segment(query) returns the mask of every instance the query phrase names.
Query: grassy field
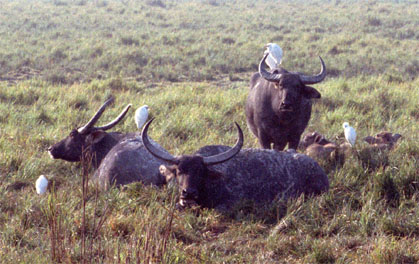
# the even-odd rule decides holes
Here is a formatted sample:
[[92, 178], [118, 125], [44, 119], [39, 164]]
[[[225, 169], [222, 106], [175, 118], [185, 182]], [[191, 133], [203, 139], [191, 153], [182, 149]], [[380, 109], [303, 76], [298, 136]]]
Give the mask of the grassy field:
[[161, 0], [131, 1], [82, 0], [70, 1], [65, 0], [45, 1], [16, 0], [18, 1], [0, 1], [0, 77], [6, 79], [24, 79], [37, 74], [51, 83], [69, 83], [120, 76], [141, 81], [195, 81], [214, 80], [218, 74], [232, 74], [253, 71], [256, 67], [266, 42], [278, 42], [285, 51], [284, 66], [303, 71], [311, 71], [318, 68], [317, 56], [321, 55], [327, 60], [329, 76], [385, 75], [394, 80], [411, 80], [415, 78], [419, 67], [417, 56], [419, 9], [416, 1], [237, 1], [204, 0], [200, 1], [165, 1]]
[[[0, 263], [79, 263], [83, 261], [95, 263], [401, 263], [419, 263], [419, 82], [418, 78], [419, 38], [419, 4], [415, 1], [159, 1], [60, 1], [0, 1], [0, 160]], [[323, 95], [316, 101], [307, 131], [318, 131], [334, 141], [343, 142], [342, 122], [347, 121], [357, 130], [358, 140], [355, 150], [342, 167], [331, 169], [325, 163], [331, 185], [329, 192], [314, 198], [303, 197], [258, 208], [245, 204], [226, 215], [210, 210], [180, 212], [173, 209], [177, 194], [173, 187], [157, 188], [133, 183], [125, 189], [100, 192], [92, 186], [83, 189], [83, 181], [90, 173], [83, 165], [50, 159], [46, 151], [48, 146], [67, 136], [72, 129], [85, 123], [108, 97], [113, 95], [117, 102], [104, 113], [100, 124], [113, 119], [127, 103], [132, 103], [134, 108], [148, 103], [154, 122], [149, 135], [174, 154], [191, 153], [204, 145], [219, 144], [233, 145], [236, 137], [233, 121], [237, 121], [245, 132], [245, 147], [258, 147], [257, 141], [246, 128], [244, 109], [250, 75], [255, 70], [267, 42], [277, 42], [284, 50], [284, 68], [315, 74], [319, 69], [318, 54], [325, 60], [329, 74], [325, 81], [315, 86]], [[361, 139], [384, 130], [404, 135], [394, 150], [380, 153], [370, 152]], [[34, 183], [41, 173], [55, 180], [56, 191], [43, 196], [36, 195]], [[132, 110], [124, 122], [113, 130], [129, 132], [136, 130]]]

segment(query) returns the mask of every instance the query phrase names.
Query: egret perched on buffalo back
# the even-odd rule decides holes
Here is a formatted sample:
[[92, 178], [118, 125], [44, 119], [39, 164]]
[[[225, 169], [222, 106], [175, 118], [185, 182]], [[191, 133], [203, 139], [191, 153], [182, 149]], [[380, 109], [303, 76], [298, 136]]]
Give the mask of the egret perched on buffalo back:
[[138, 129], [141, 129], [144, 124], [147, 120], [148, 116], [148, 105], [144, 105], [142, 106], [136, 110], [135, 115], [135, 122], [137, 126]]
[[345, 138], [352, 147], [355, 145], [356, 139], [356, 132], [353, 127], [349, 126], [348, 122], [344, 122], [343, 125]]
[[47, 178], [43, 175], [40, 175], [38, 179], [36, 181], [36, 192], [39, 194], [44, 194], [46, 191], [48, 186], [48, 182]]
[[271, 70], [277, 68], [278, 68], [282, 61], [283, 52], [280, 46], [275, 43], [268, 43], [265, 47], [267, 48], [266, 49], [264, 53], [265, 56], [268, 52], [269, 54], [265, 61], [268, 66], [269, 66]]

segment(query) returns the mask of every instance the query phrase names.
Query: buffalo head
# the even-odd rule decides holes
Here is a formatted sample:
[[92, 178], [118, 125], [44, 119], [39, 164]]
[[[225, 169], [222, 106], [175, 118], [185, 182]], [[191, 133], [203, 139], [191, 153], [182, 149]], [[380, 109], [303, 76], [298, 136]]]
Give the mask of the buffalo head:
[[[105, 126], [97, 127], [94, 126], [101, 116], [106, 108], [114, 100], [112, 99], [107, 100], [90, 120], [87, 124], [77, 129], [73, 129], [67, 137], [48, 148], [48, 152], [53, 159], [61, 159], [72, 162], [76, 162], [81, 161], [84, 153], [88, 153], [96, 156], [95, 159], [98, 160], [99, 156], [103, 156], [103, 152], [99, 154], [95, 151], [102, 151], [108, 148], [109, 142], [104, 142], [109, 135], [105, 131], [112, 128], [122, 120], [131, 106], [131, 104], [127, 105], [119, 116]], [[99, 145], [102, 143], [103, 147]], [[101, 157], [99, 161], [100, 163]]]
[[295, 73], [289, 72], [283, 69], [275, 69], [272, 73], [267, 71], [264, 67], [265, 61], [269, 53], [264, 56], [259, 65], [259, 72], [262, 77], [269, 82], [274, 83], [277, 90], [276, 96], [272, 99], [276, 109], [278, 116], [282, 121], [286, 122], [293, 119], [295, 112], [298, 112], [302, 97], [309, 99], [314, 98], [320, 98], [321, 94], [314, 88], [307, 85], [321, 82], [326, 77], [326, 72], [325, 65], [321, 57], [319, 57], [321, 62], [321, 70], [319, 74], [313, 76], [309, 76], [299, 73]]
[[196, 204], [200, 204], [200, 201], [205, 180], [208, 178], [217, 178], [221, 176], [219, 173], [209, 168], [208, 166], [218, 164], [226, 161], [232, 158], [239, 153], [243, 145], [243, 134], [241, 129], [237, 123], [235, 123], [238, 131], [238, 139], [234, 147], [226, 151], [216, 155], [205, 157], [198, 155], [189, 156], [187, 155], [182, 155], [178, 157], [175, 157], [170, 154], [160, 150], [151, 144], [147, 134], [149, 126], [153, 120], [153, 119], [147, 123], [142, 132], [142, 140], [146, 148], [151, 154], [160, 159], [173, 164], [168, 166], [162, 165], [159, 167], [160, 172], [166, 179], [168, 181], [174, 178], [178, 184], [180, 196], [180, 206], [184, 207]]
[[308, 133], [305, 135], [300, 143], [300, 147], [303, 149], [305, 149], [312, 144], [316, 143], [321, 145], [325, 145], [331, 143], [331, 141], [327, 140], [324, 136], [317, 132], [311, 132], [313, 133]]

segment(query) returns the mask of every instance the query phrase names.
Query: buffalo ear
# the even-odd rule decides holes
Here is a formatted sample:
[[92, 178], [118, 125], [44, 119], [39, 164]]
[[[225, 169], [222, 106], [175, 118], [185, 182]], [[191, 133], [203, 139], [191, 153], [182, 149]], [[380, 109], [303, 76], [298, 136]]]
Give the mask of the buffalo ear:
[[87, 136], [86, 140], [88, 144], [95, 144], [99, 142], [105, 137], [106, 133], [106, 132], [102, 130], [98, 130], [93, 132], [92, 132]]
[[177, 169], [172, 166], [170, 166], [160, 165], [159, 170], [160, 174], [164, 176], [166, 183], [169, 183], [174, 177], [175, 179], [175, 170]]
[[321, 95], [319, 91], [318, 91], [314, 88], [309, 86], [305, 86], [303, 90], [303, 96], [304, 96], [309, 99], [312, 98], [317, 98], [315, 99], [321, 98]]
[[208, 178], [215, 180], [219, 179], [223, 177], [223, 174], [215, 170], [209, 169], [208, 170], [208, 175], [207, 173]]

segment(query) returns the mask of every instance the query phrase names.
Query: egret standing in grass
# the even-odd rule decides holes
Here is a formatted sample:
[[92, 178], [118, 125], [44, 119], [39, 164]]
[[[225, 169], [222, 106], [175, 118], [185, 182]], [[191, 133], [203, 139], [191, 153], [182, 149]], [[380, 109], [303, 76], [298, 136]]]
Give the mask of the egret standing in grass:
[[44, 194], [47, 190], [48, 185], [48, 181], [46, 177], [44, 175], [40, 175], [38, 179], [36, 181], [36, 192], [39, 194]]
[[148, 116], [148, 105], [144, 105], [142, 106], [136, 110], [135, 115], [135, 122], [137, 126], [138, 129], [141, 129], [147, 120]]
[[343, 125], [345, 138], [353, 148], [354, 144], [355, 146], [356, 138], [356, 132], [354, 128], [350, 126], [349, 126], [348, 122], [344, 122]]
[[267, 48], [266, 49], [264, 53], [265, 56], [268, 52], [269, 54], [265, 61], [268, 66], [269, 66], [271, 70], [279, 67], [282, 61], [283, 52], [280, 46], [275, 43], [268, 43], [265, 47]]

